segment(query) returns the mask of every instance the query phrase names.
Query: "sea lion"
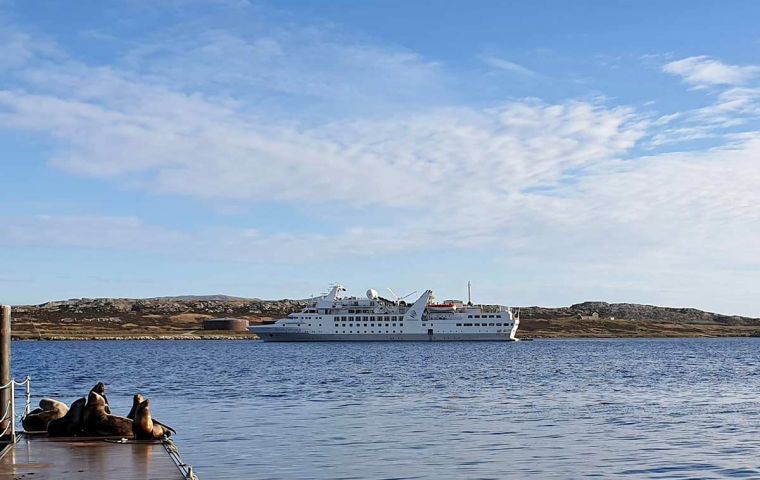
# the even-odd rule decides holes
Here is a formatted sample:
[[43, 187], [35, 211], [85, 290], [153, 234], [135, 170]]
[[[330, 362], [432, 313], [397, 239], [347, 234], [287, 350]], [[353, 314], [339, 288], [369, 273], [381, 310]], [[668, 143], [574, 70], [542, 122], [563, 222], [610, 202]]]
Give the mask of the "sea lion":
[[127, 418], [134, 420], [136, 411], [140, 404], [143, 402], [144, 398], [141, 394], [138, 393], [133, 396], [133, 403], [130, 412], [128, 413]]
[[82, 433], [85, 405], [87, 399], [83, 397], [73, 402], [65, 416], [59, 419], [50, 421], [47, 428], [49, 436], [60, 437], [67, 437], [76, 436]]
[[[145, 399], [140, 393], [134, 395], [132, 408], [127, 416], [127, 418], [134, 420], [136, 415], [137, 410]], [[166, 425], [155, 419], [151, 417], [152, 422], [162, 427], [167, 431], [166, 436], [170, 436], [172, 433], [176, 434], [176, 430]]]
[[127, 418], [113, 415], [106, 413], [106, 403], [104, 398], [94, 391], [91, 391], [88, 396], [84, 417], [84, 431], [86, 435], [101, 436], [112, 436], [131, 437], [133, 421]]
[[68, 412], [68, 406], [64, 403], [53, 399], [47, 398], [42, 398], [39, 403], [40, 408], [45, 411], [52, 411], [54, 410]]
[[106, 413], [111, 414], [109, 402], [105, 393], [106, 390], [104, 382], [98, 382], [91, 390], [91, 392], [94, 392], [100, 395], [104, 399], [106, 407]]
[[162, 439], [171, 436], [172, 433], [177, 433], [170, 427], [166, 426], [155, 420], [153, 420], [150, 411], [150, 399], [146, 399], [140, 403], [135, 412], [135, 416], [133, 424], [133, 432], [136, 439], [145, 440]]
[[[104, 382], [99, 382], [94, 385], [90, 391], [96, 393], [104, 400], [105, 404], [105, 413], [110, 415], [111, 413], [110, 407], [105, 392], [106, 388]], [[90, 409], [85, 409], [83, 419], [83, 425], [89, 424], [89, 416], [92, 410]]]
[[44, 398], [39, 402], [40, 408], [33, 410], [22, 419], [22, 425], [25, 431], [30, 432], [42, 432], [47, 431], [48, 423], [53, 420], [59, 419], [65, 416], [68, 411], [68, 407], [63, 403], [52, 399]]

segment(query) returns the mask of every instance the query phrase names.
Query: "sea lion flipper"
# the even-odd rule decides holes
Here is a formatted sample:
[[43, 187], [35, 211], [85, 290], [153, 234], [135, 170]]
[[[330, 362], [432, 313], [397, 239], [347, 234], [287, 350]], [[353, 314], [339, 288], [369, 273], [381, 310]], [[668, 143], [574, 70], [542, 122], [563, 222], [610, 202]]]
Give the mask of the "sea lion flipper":
[[153, 418], [153, 423], [161, 426], [162, 427], [166, 430], [176, 435], [176, 433], [177, 433], [175, 429], [161, 422], [154, 419]]

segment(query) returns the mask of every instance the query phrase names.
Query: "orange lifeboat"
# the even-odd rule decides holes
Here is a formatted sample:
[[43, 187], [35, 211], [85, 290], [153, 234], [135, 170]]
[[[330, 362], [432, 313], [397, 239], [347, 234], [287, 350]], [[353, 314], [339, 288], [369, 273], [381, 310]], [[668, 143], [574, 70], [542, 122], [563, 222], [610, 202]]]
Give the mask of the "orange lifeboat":
[[436, 312], [452, 312], [456, 310], [456, 306], [451, 303], [444, 303], [442, 304], [429, 304], [427, 307], [429, 311]]

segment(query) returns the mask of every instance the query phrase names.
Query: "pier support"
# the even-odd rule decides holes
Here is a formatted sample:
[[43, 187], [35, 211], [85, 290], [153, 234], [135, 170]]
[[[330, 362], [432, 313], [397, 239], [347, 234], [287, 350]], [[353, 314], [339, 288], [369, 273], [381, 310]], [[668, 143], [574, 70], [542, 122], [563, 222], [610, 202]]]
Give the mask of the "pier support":
[[[3, 304], [0, 308], [1, 312], [0, 319], [0, 384], [5, 385], [11, 381], [11, 307]], [[0, 408], [3, 412], [11, 402], [12, 389], [6, 388], [0, 390]], [[13, 421], [13, 416], [11, 412], [10, 417], [0, 422], [0, 431], [4, 431], [9, 422]]]

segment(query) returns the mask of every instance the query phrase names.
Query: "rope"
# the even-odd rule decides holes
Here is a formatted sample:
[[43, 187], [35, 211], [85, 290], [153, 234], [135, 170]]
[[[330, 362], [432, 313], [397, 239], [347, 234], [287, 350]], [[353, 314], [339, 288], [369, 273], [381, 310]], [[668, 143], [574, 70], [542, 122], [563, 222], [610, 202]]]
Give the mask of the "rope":
[[31, 376], [27, 376], [21, 381], [12, 379], [4, 385], [0, 386], [0, 390], [11, 389], [11, 397], [5, 406], [4, 412], [0, 419], [0, 423], [7, 422], [6, 427], [0, 432], [0, 436], [5, 436], [10, 431], [13, 443], [15, 443], [16, 439], [15, 431], [16, 425], [15, 398], [17, 392], [15, 389], [16, 386], [26, 386], [26, 399], [24, 413], [22, 420], [29, 414], [31, 403], [31, 396], [30, 392]]
[[20, 381], [16, 381], [15, 379], [12, 379], [11, 382], [15, 383], [16, 386], [20, 386], [28, 384], [30, 384], [31, 380], [31, 378], [30, 376], [26, 376], [24, 380]]
[[6, 404], [5, 410], [2, 416], [1, 418], [0, 416], [0, 422], [4, 421], [10, 417], [10, 411], [11, 403], [9, 400]]
[[185, 477], [186, 480], [199, 480], [193, 471], [193, 467], [186, 463], [182, 460], [181, 455], [178, 448], [174, 442], [171, 439], [167, 438], [162, 442], [166, 450], [170, 455], [177, 465], [181, 472]]
[[17, 386], [24, 386], [30, 383], [31, 381], [31, 377], [27, 376], [24, 380], [20, 381], [16, 381], [15, 379], [12, 379], [7, 383], [1, 386], [0, 385], [0, 390], [9, 388], [13, 384]]

